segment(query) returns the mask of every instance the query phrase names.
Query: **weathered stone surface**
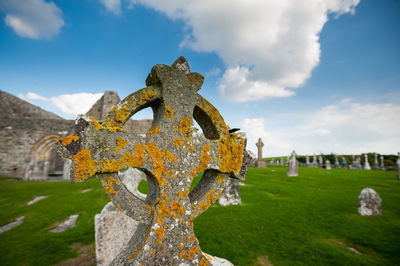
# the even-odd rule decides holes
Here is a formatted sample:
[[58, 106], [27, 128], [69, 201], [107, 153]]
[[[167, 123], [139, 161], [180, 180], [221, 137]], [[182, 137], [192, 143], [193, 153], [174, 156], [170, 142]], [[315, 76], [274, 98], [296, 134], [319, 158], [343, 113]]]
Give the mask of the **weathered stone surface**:
[[384, 163], [384, 158], [381, 154], [380, 159], [380, 169], [382, 170], [386, 170]]
[[122, 212], [110, 201], [103, 209], [100, 214], [95, 215], [95, 232], [97, 266], [107, 265], [114, 260], [114, 259], [122, 250], [126, 248], [128, 242], [136, 230], [139, 223]]
[[339, 160], [338, 159], [337, 155], [335, 155], [335, 160], [334, 167], [336, 168], [340, 168]]
[[39, 201], [48, 197], [49, 196], [38, 196], [36, 197], [32, 200], [26, 203], [28, 204], [25, 205], [31, 205]]
[[[206, 264], [210, 262], [202, 252], [193, 230], [193, 220], [212, 205], [217, 200], [229, 177], [236, 178], [241, 168], [244, 145], [244, 139], [235, 133], [230, 133], [221, 115], [212, 105], [197, 93], [205, 79], [199, 74], [191, 72], [185, 58], [180, 58], [171, 67], [166, 65], [154, 65], [146, 81], [147, 87], [130, 95], [119, 104], [111, 109], [102, 123], [85, 116], [79, 116], [76, 122], [75, 136], [63, 138], [57, 146], [58, 151], [66, 158], [72, 159], [71, 178], [73, 182], [82, 182], [89, 178], [98, 177], [101, 181], [106, 193], [116, 206], [129, 216], [139, 222], [137, 229], [126, 246], [110, 264], [115, 265], [137, 264], [152, 265]], [[149, 193], [144, 201], [130, 192], [122, 183], [117, 171], [129, 167], [138, 168], [146, 173], [149, 184]], [[131, 115], [149, 106], [154, 110], [154, 119], [151, 130], [141, 135], [124, 131], [123, 126]], [[189, 194], [189, 189], [194, 177], [203, 170], [203, 176], [196, 186]], [[196, 138], [193, 124], [193, 117], [201, 127], [204, 134]]]
[[313, 160], [310, 166], [310, 167], [314, 168], [318, 168], [318, 164], [316, 155], [313, 155]]
[[299, 162], [297, 161], [296, 157], [296, 153], [297, 152], [293, 151], [289, 160], [287, 172], [287, 176], [292, 177], [297, 177], [298, 175]]
[[376, 191], [370, 188], [364, 188], [361, 192], [360, 196], [358, 198], [358, 213], [363, 216], [372, 216], [381, 215], [381, 207], [382, 201], [378, 194], [377, 195]]
[[26, 216], [20, 216], [22, 217], [18, 217], [15, 221], [8, 224], [4, 225], [0, 227], [0, 234], [4, 232], [8, 231], [22, 224], [25, 217]]
[[132, 194], [139, 198], [143, 200], [146, 198], [146, 194], [141, 193], [138, 189], [138, 187], [141, 181], [146, 180], [147, 180], [146, 175], [146, 174], [142, 172], [135, 168], [127, 167], [129, 168], [124, 171], [119, 171], [118, 175], [121, 181]]
[[69, 218], [60, 224], [55, 228], [49, 231], [49, 232], [58, 233], [66, 231], [68, 229], [76, 226], [76, 222], [79, 216], [79, 214], [76, 214], [69, 216]]
[[374, 160], [373, 169], [379, 169], [378, 154], [376, 153], [374, 153]]
[[364, 170], [371, 170], [371, 167], [368, 161], [368, 155], [366, 154], [364, 154], [365, 159], [364, 162]]

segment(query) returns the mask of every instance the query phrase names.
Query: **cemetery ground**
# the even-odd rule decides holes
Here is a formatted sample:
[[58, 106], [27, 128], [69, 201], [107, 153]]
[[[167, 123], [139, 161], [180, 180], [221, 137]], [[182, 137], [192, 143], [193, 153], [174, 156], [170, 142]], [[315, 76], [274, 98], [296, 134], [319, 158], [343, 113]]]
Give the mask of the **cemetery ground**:
[[[298, 265], [400, 265], [400, 181], [397, 180], [395, 171], [333, 169], [329, 171], [325, 169], [299, 168], [299, 177], [286, 177], [286, 166], [269, 166], [265, 169], [249, 168], [245, 185], [240, 187], [242, 202], [241, 206], [220, 207], [217, 203], [195, 220], [195, 231], [202, 249], [209, 254], [228, 259], [236, 265]], [[23, 224], [11, 230], [0, 234], [0, 265], [95, 265], [94, 240], [94, 215], [100, 211], [108, 201], [98, 179], [79, 184], [71, 184], [67, 182], [24, 182], [9, 178], [0, 178], [0, 226], [9, 223], [21, 216], [26, 216]], [[364, 187], [374, 188], [382, 199], [382, 215], [373, 217], [361, 216], [357, 213], [357, 198]], [[61, 233], [52, 233], [48, 232], [73, 214], [79, 214], [77, 226]], [[41, 194], [49, 196], [29, 206], [25, 204]], [[139, 189], [145, 192], [147, 184], [141, 183]], [[87, 188], [94, 188], [82, 194]]]

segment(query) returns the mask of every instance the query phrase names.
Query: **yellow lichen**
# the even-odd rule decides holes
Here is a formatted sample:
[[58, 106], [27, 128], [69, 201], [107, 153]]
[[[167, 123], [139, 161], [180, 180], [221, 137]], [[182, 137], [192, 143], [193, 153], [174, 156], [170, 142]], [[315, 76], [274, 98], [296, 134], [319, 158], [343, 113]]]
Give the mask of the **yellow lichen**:
[[99, 169], [98, 165], [97, 164], [98, 162], [92, 159], [90, 151], [86, 149], [83, 149], [78, 153], [74, 156], [72, 160], [75, 162], [75, 177], [77, 182], [81, 182], [84, 181], [95, 174]]
[[160, 126], [158, 126], [156, 127], [151, 130], [146, 133], [150, 135], [155, 135], [159, 133], [160, 131]]
[[192, 180], [196, 175], [202, 171], [203, 171], [208, 168], [208, 163], [211, 159], [211, 157], [209, 154], [210, 149], [211, 149], [210, 145], [206, 144], [207, 145], [204, 145], [202, 150], [202, 154], [200, 158], [200, 165], [193, 169], [189, 175], [189, 176]]
[[169, 106], [167, 105], [165, 105], [165, 117], [169, 119], [171, 119], [173, 117], [174, 113], [173, 109]]
[[114, 148], [115, 152], [117, 152], [124, 148], [128, 143], [124, 138], [120, 137], [119, 136], [116, 140], [116, 147]]
[[121, 161], [126, 165], [134, 168], [137, 167], [141, 167], [142, 165], [146, 160], [146, 158], [144, 154], [145, 152], [145, 147], [143, 144], [137, 143], [132, 151], [133, 154], [126, 152], [125, 152], [121, 158]]
[[80, 138], [75, 134], [74, 135], [65, 137], [59, 139], [58, 141], [61, 141], [64, 146], [65, 146], [69, 145], [72, 141], [76, 141]]
[[183, 142], [181, 138], [180, 137], [176, 137], [175, 139], [174, 137], [174, 145], [178, 147], [181, 147], [183, 144]]
[[192, 121], [189, 117], [186, 117], [182, 118], [178, 125], [178, 126], [176, 129], [181, 135], [185, 137], [186, 140], [191, 137], [192, 133]]
[[166, 151], [165, 155], [164, 156], [168, 161], [168, 162], [172, 163], [170, 162], [177, 162], [177, 158], [176, 157], [172, 155], [170, 151]]
[[119, 161], [114, 159], [112, 160], [101, 160], [100, 162], [102, 165], [101, 169], [103, 173], [104, 172], [116, 172], [123, 168], [124, 166], [124, 164], [119, 162]]
[[109, 195], [113, 194], [117, 194], [117, 193], [114, 189], [113, 185], [113, 181], [117, 186], [119, 184], [119, 180], [114, 178], [112, 178], [108, 176], [107, 178], [106, 176], [106, 183], [107, 183], [104, 187], [104, 191]]
[[170, 208], [175, 219], [180, 216], [184, 214], [184, 208], [181, 206], [183, 205], [180, 201], [176, 200], [177, 201], [171, 201], [169, 205], [170, 205]]
[[158, 237], [156, 242], [157, 244], [161, 244], [162, 242], [163, 236], [164, 238], [165, 228], [161, 227], [160, 227], [158, 228], [154, 231], [154, 235], [155, 233]]
[[130, 116], [130, 112], [129, 108], [125, 105], [122, 105], [120, 109], [118, 110], [115, 106], [113, 110], [115, 115], [115, 120], [118, 122], [122, 123], [126, 121], [129, 117]]
[[242, 164], [244, 145], [239, 145], [239, 141], [243, 137], [232, 134], [233, 135], [226, 135], [218, 140], [218, 152], [220, 156], [220, 160], [219, 169], [222, 172], [227, 173], [231, 172], [238, 173]]
[[101, 130], [103, 128], [101, 124], [94, 118], [90, 116], [89, 117], [93, 122], [93, 127], [97, 130]]

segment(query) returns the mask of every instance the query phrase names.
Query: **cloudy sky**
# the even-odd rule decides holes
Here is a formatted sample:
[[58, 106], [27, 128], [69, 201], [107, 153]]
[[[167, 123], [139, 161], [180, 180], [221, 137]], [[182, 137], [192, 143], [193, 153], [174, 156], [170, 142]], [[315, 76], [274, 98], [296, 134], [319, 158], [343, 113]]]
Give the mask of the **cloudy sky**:
[[[265, 156], [285, 156], [295, 149], [298, 154], [329, 153], [360, 153], [364, 152], [397, 153], [400, 147], [400, 0], [226, 0], [84, 0], [76, 1], [54, 0], [0, 0], [0, 89], [10, 93], [66, 118], [73, 119], [80, 113], [84, 113], [107, 90], [115, 90], [122, 98], [145, 86], [145, 79], [154, 64], [172, 64], [177, 57], [184, 55], [194, 71], [203, 74], [206, 79], [200, 93], [218, 108], [230, 127], [239, 127], [247, 133], [249, 149], [256, 151], [255, 141], [260, 136], [265, 144], [263, 151]], [[146, 111], [133, 118], [151, 118], [151, 113]]]

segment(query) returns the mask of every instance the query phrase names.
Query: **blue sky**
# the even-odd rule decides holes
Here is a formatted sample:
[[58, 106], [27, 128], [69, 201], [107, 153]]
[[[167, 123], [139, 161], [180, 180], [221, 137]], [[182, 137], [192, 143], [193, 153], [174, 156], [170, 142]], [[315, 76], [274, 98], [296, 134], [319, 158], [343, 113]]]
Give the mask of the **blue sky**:
[[[200, 93], [216, 106], [231, 127], [239, 127], [246, 131], [249, 139], [248, 148], [254, 151], [257, 138], [261, 136], [264, 142], [264, 155], [287, 156], [294, 148], [299, 154], [328, 153], [359, 153], [366, 152], [397, 153], [400, 145], [400, 2], [393, 0], [328, 0], [244, 1], [110, 0], [53, 1], [39, 0], [0, 0], [0, 89], [15, 95], [66, 118], [74, 119], [77, 113], [83, 113], [105, 90], [115, 90], [122, 98], [145, 86], [145, 80], [153, 64], [172, 64], [176, 58], [182, 55], [188, 60], [192, 71], [203, 74], [206, 78]], [[150, 118], [150, 113], [146, 112], [137, 118]]]

